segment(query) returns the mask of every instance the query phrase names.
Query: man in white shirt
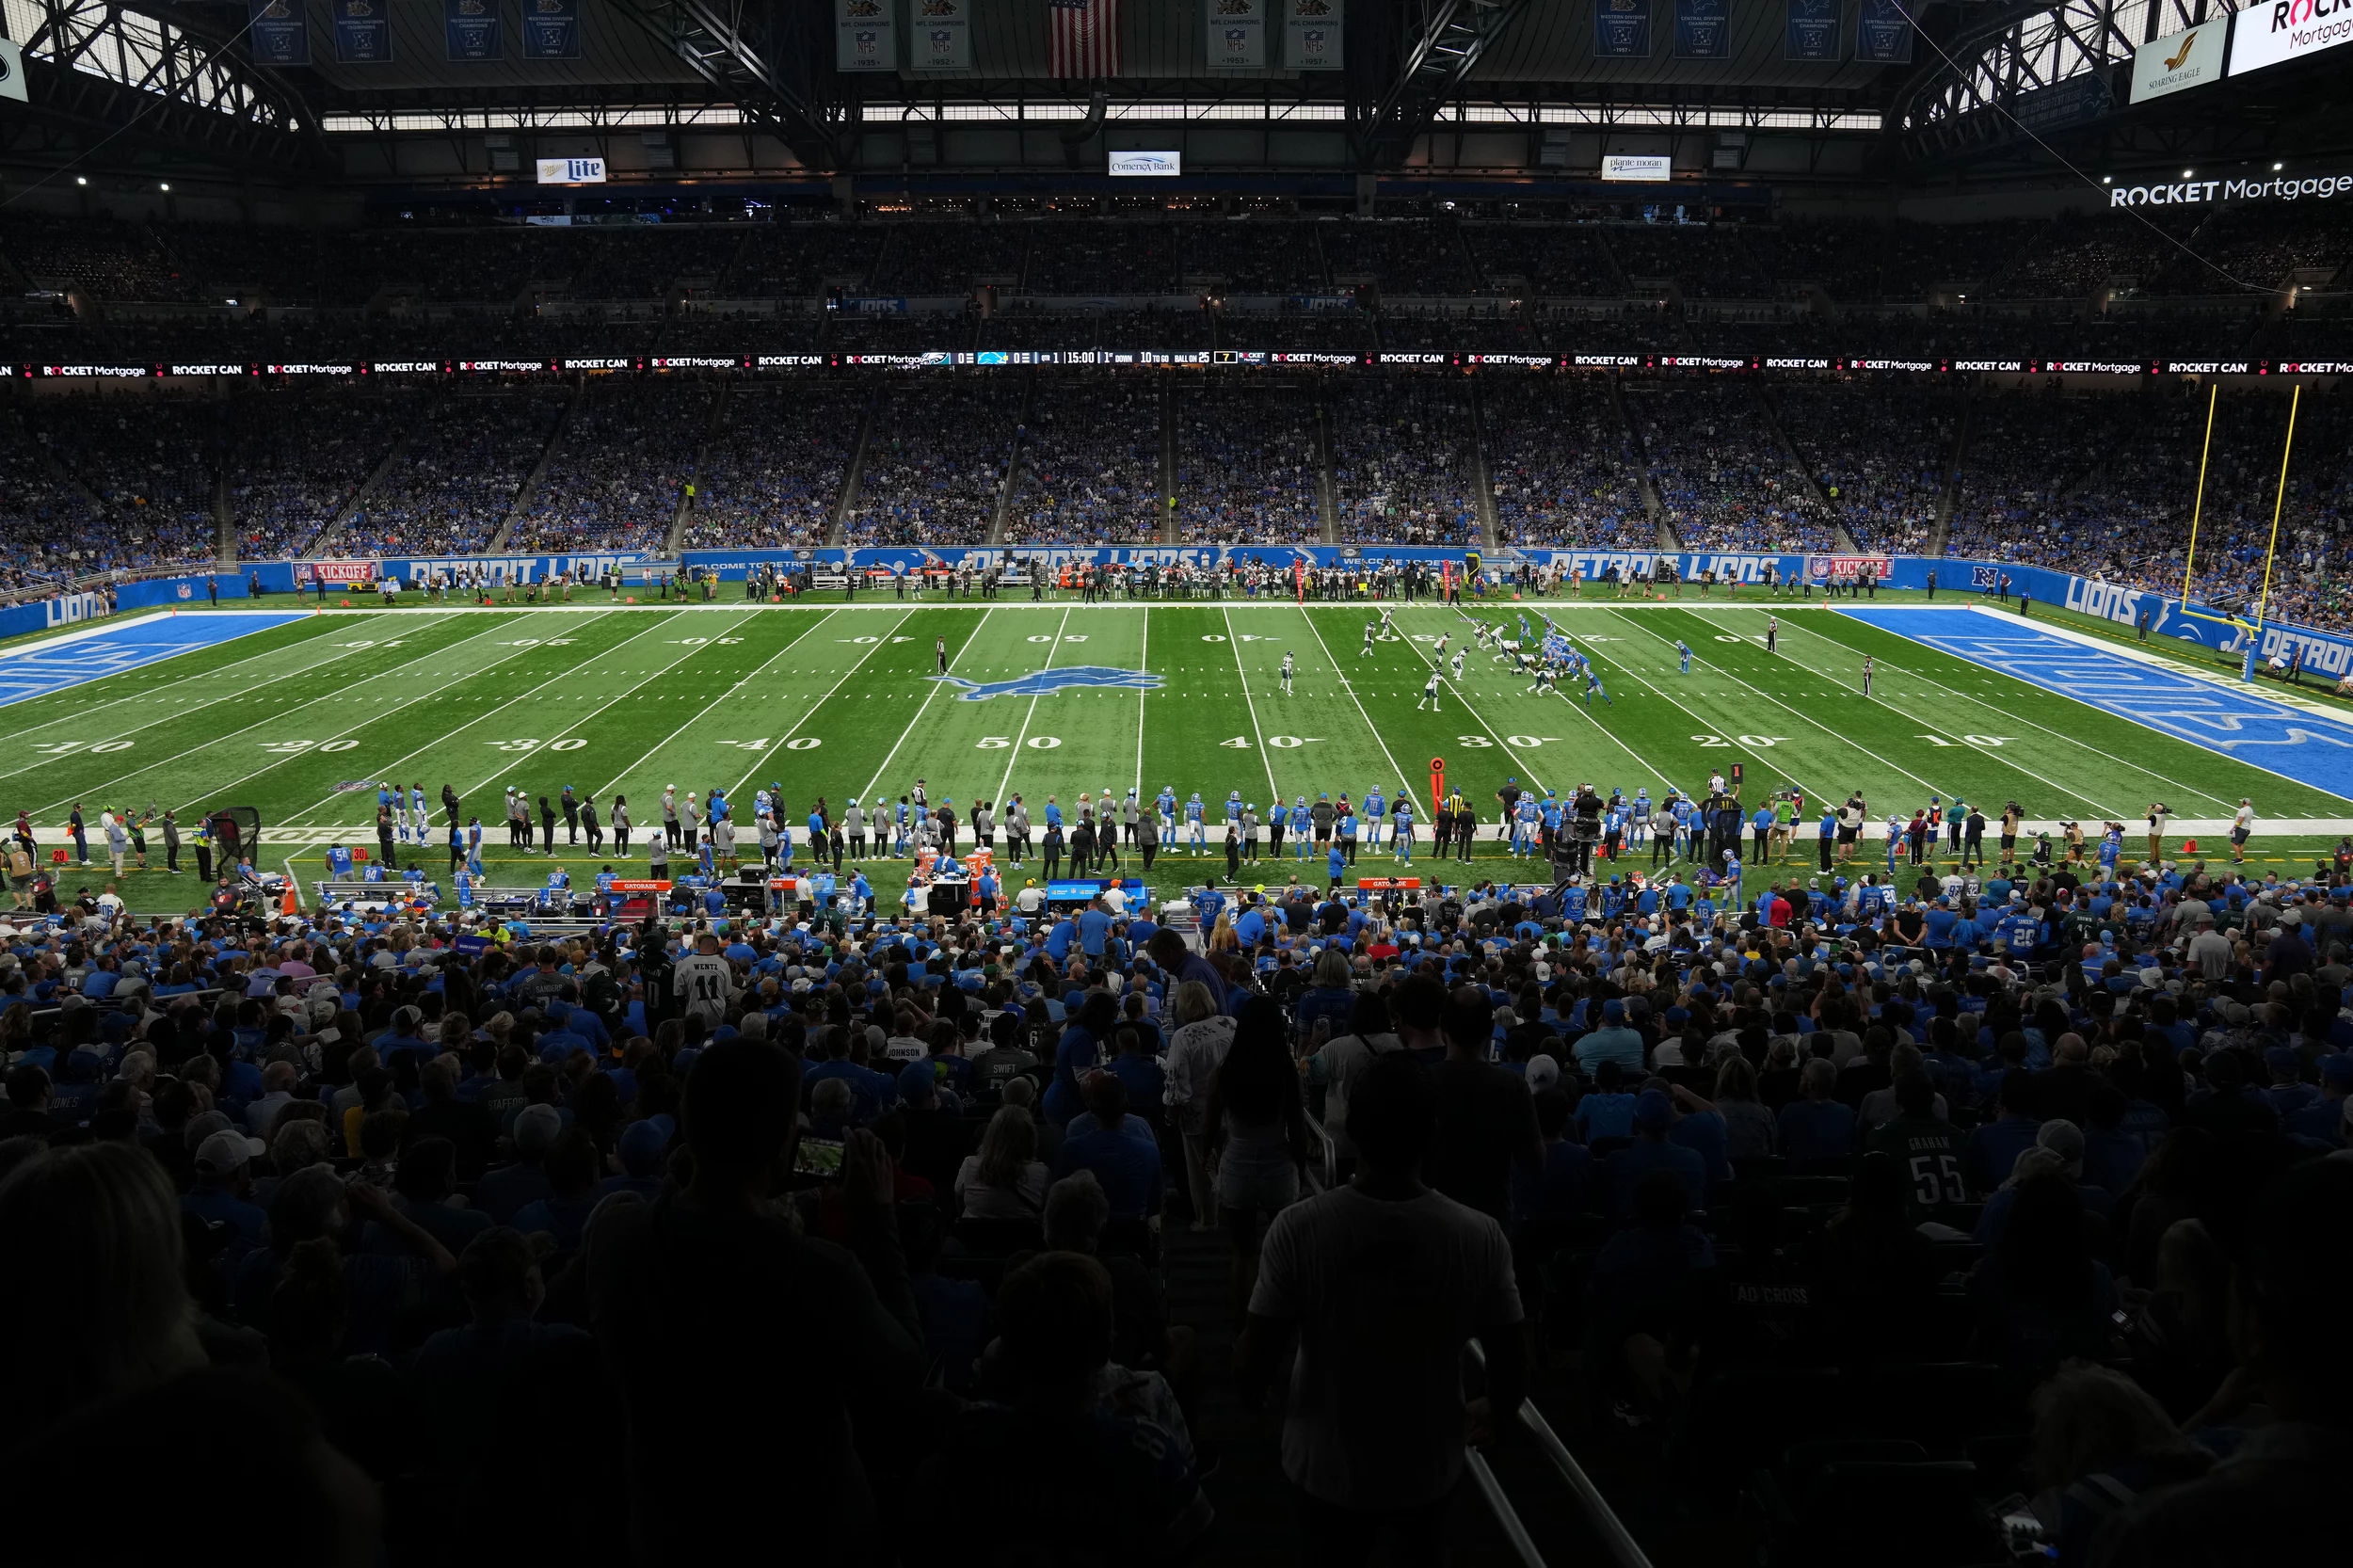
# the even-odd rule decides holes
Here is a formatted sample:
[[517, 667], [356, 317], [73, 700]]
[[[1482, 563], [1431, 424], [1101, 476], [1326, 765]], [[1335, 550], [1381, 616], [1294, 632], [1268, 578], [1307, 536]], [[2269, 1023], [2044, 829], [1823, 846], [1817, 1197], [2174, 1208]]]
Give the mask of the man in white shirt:
[[735, 988], [732, 968], [720, 953], [717, 936], [707, 931], [696, 939], [696, 952], [680, 959], [673, 968], [674, 995], [680, 999], [686, 1012], [700, 1018], [708, 1028], [721, 1022]]

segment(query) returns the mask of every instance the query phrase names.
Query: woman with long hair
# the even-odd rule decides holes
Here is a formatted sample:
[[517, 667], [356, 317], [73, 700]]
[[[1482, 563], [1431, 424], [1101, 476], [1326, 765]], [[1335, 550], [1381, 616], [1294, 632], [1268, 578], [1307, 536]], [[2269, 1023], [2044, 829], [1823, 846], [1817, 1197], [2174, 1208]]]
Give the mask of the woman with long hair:
[[1212, 1080], [1208, 1123], [1217, 1161], [1215, 1197], [1231, 1241], [1238, 1312], [1245, 1308], [1257, 1277], [1260, 1214], [1271, 1216], [1297, 1200], [1310, 1146], [1296, 1064], [1289, 1048], [1281, 1007], [1272, 998], [1253, 997], [1237, 1013], [1233, 1042]]
[[965, 1158], [955, 1178], [954, 1191], [963, 1217], [987, 1220], [1040, 1220], [1051, 1173], [1036, 1158], [1037, 1128], [1025, 1105], [1001, 1105], [992, 1115], [976, 1154]]

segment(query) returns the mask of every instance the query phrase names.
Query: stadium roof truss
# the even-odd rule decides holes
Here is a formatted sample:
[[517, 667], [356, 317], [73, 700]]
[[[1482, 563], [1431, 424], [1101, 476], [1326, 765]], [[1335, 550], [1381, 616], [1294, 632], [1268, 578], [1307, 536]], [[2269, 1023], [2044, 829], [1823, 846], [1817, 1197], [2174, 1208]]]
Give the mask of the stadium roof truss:
[[2125, 106], [2123, 75], [2139, 45], [2237, 10], [2234, 0], [2037, 0], [2033, 4], [2008, 7], [1961, 25], [1897, 91], [1888, 125], [1912, 168], [1964, 161], [2100, 123]]
[[735, 104], [750, 127], [776, 135], [806, 168], [830, 169], [843, 167], [845, 143], [855, 140], [855, 130], [840, 95], [827, 89], [839, 78], [816, 63], [830, 51], [830, 37], [811, 25], [812, 7], [732, 0], [611, 0], [612, 5], [684, 63], [720, 97]]
[[124, 137], [174, 158], [289, 172], [318, 169], [332, 164], [319, 141], [317, 119], [301, 95], [281, 79], [230, 47], [236, 36], [207, 16], [168, 3], [128, 4], [120, 0], [4, 0], [8, 34], [23, 45], [30, 112], [0, 118], [0, 134], [8, 151], [36, 158], [81, 153], [102, 141]]
[[1394, 78], [1368, 109], [1353, 136], [1359, 165], [1375, 168], [1402, 164], [1445, 104], [1457, 98], [1488, 48], [1516, 23], [1528, 0], [1421, 0], [1421, 15]]

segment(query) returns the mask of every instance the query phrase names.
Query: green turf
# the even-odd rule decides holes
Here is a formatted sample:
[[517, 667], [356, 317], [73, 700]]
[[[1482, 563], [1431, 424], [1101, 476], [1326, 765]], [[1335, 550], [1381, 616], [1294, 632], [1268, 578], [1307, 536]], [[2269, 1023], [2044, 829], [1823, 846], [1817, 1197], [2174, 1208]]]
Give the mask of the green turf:
[[[813, 802], [898, 796], [920, 776], [934, 798], [1073, 802], [1080, 792], [1199, 792], [1215, 808], [1234, 788], [1252, 803], [1406, 786], [1426, 802], [1432, 758], [1487, 812], [1507, 776], [1540, 788], [1703, 786], [1709, 769], [1743, 762], [1751, 790], [1794, 782], [1815, 800], [1861, 789], [1877, 813], [1961, 794], [1993, 811], [2015, 797], [2032, 817], [2137, 820], [2153, 797], [2186, 817], [2220, 817], [2250, 794], [2268, 826], [2266, 853], [2293, 858], [2314, 846], [2291, 820], [2353, 817], [2349, 802], [1974, 666], [1833, 613], [1758, 600], [1568, 605], [1556, 614], [1602, 666], [1612, 705], [1533, 695], [1493, 656], [1477, 652], [1434, 713], [1416, 708], [1438, 635], [1462, 646], [1469, 627], [1453, 609], [1395, 606], [1399, 638], [1360, 656], [1365, 608], [1251, 602], [1094, 606], [1007, 600], [767, 608], [742, 604], [331, 613], [8, 708], [19, 743], [0, 773], [52, 846], [68, 808], [252, 806], [264, 816], [269, 858], [316, 875], [328, 836], [370, 840], [375, 780], [453, 786], [490, 830], [493, 880], [537, 870], [502, 867], [501, 789], [631, 797], [642, 838], [665, 784], [698, 792], [778, 782], [796, 823]], [[969, 702], [933, 680], [935, 637], [946, 639], [955, 675], [993, 682], [1061, 664], [1147, 668], [1165, 679], [1160, 691], [1103, 689]], [[124, 889], [136, 908], [168, 908], [191, 900], [151, 870]], [[1299, 660], [1293, 694], [1283, 696], [1275, 671], [1286, 649]], [[1858, 689], [1865, 654], [1880, 660], [1872, 699]], [[1676, 671], [1676, 636], [1699, 653], [1692, 675]], [[1768, 613], [1780, 616], [1780, 651], [1761, 647]], [[1193, 870], [1180, 844], [1163, 884]], [[1483, 612], [1513, 632], [1504, 606]]]

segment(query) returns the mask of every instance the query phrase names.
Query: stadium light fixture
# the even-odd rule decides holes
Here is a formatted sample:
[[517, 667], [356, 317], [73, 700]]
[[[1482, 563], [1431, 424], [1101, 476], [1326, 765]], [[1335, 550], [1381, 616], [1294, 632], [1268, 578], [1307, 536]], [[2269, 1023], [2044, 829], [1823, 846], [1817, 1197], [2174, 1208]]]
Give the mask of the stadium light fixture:
[[81, 176], [76, 176], [76, 185], [86, 187], [88, 183], [87, 177]]
[[168, 183], [159, 183], [159, 188], [162, 192], [168, 193], [171, 188]]
[[2182, 178], [2185, 180], [2194, 177], [2194, 169], [2185, 168], [2182, 172]]
[[2277, 172], [2282, 170], [2284, 166], [2282, 162], [2275, 162], [2271, 167], [2273, 171]]
[[2112, 184], [2112, 176], [2102, 176], [2102, 184]]

